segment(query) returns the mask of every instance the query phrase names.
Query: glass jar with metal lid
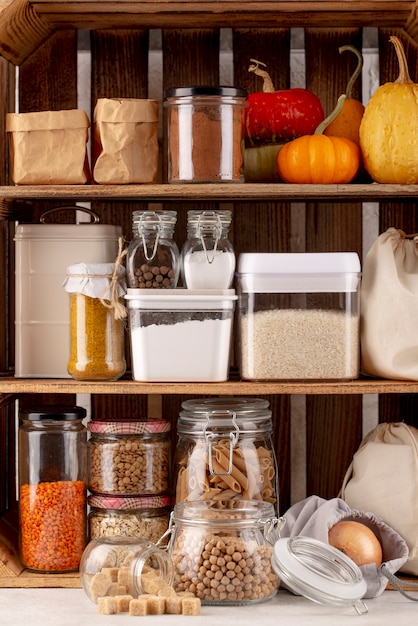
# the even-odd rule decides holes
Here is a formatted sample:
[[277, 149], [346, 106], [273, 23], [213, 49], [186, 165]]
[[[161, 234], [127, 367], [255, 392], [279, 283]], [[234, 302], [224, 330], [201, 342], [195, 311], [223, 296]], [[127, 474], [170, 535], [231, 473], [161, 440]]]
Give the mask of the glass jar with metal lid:
[[142, 537], [157, 542], [166, 531], [168, 527], [171, 500], [169, 496], [145, 496], [133, 497], [92, 495], [87, 499], [90, 510], [88, 517], [88, 532], [90, 540], [97, 538], [121, 536], [128, 537]]
[[168, 163], [168, 183], [243, 182], [244, 145], [243, 138], [243, 118], [244, 110], [247, 105], [247, 90], [230, 86], [191, 86], [169, 88], [164, 93], [164, 105], [167, 111]]
[[77, 570], [85, 545], [87, 508], [86, 503], [86, 452], [87, 432], [82, 420], [87, 416], [84, 408], [76, 406], [48, 405], [19, 410], [18, 456], [19, 460], [19, 538], [21, 559], [24, 566], [29, 570], [48, 573], [55, 572], [69, 572]]
[[225, 210], [214, 211], [188, 210], [187, 239], [182, 248], [181, 255], [182, 267], [182, 274], [184, 286], [190, 289], [228, 289], [232, 283], [235, 267], [235, 256], [233, 247], [228, 237], [232, 216], [231, 211]]
[[126, 262], [128, 288], [160, 289], [176, 287], [180, 271], [180, 253], [174, 238], [174, 230], [177, 219], [177, 212], [171, 210], [147, 211], [134, 211], [132, 217], [132, 228], [133, 238], [127, 247]]
[[162, 495], [168, 493], [171, 456], [170, 423], [162, 420], [137, 421], [139, 420], [103, 421], [93, 420], [88, 423], [88, 428], [91, 434], [88, 444], [88, 488], [92, 493], [97, 494], [116, 496]]
[[176, 502], [203, 500], [261, 500], [274, 504], [277, 511], [279, 506], [277, 464], [272, 441], [272, 419], [268, 401], [260, 398], [242, 397], [214, 397], [203, 399], [191, 399], [183, 402], [177, 425], [178, 443], [176, 448], [174, 468]]

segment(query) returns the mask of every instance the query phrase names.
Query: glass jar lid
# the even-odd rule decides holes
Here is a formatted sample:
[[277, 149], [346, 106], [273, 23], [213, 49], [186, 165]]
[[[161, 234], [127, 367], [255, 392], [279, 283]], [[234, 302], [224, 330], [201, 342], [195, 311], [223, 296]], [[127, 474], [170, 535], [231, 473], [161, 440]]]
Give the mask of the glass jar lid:
[[34, 421], [62, 421], [81, 420], [85, 418], [87, 413], [83, 407], [62, 405], [47, 405], [43, 407], [32, 407], [25, 410], [20, 408], [19, 413], [19, 418]]
[[170, 496], [147, 496], [133, 497], [94, 495], [90, 495], [88, 498], [88, 505], [94, 508], [101, 509], [125, 511], [140, 510], [146, 510], [162, 508], [170, 506], [171, 502]]
[[318, 603], [343, 607], [352, 605], [359, 614], [366, 613], [368, 609], [362, 599], [367, 589], [367, 585], [359, 568], [353, 561], [339, 550], [329, 545], [310, 537], [298, 536], [291, 538], [281, 538], [275, 543], [272, 558], [272, 565], [274, 570], [283, 583], [293, 592]]
[[93, 420], [88, 423], [88, 428], [91, 433], [110, 434], [135, 435], [168, 433], [171, 429], [171, 423], [163, 420], [135, 421], [137, 420], [115, 421], [101, 421]]
[[164, 98], [199, 96], [217, 96], [236, 97], [247, 98], [248, 94], [247, 90], [241, 88], [229, 86], [184, 86], [182, 87], [173, 87], [169, 88], [164, 91]]
[[177, 425], [177, 433], [204, 434], [209, 424], [211, 428], [219, 430], [229, 431], [233, 428], [244, 434], [267, 432], [272, 432], [271, 412], [268, 401], [260, 398], [240, 397], [211, 397], [213, 398], [191, 399], [183, 402]]

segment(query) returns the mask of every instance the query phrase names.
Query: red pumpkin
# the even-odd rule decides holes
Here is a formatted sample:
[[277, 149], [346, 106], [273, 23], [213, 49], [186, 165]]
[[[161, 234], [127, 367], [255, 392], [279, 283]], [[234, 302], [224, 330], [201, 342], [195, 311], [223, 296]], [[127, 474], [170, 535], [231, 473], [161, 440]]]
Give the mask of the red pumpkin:
[[248, 70], [264, 78], [263, 91], [249, 94], [248, 99], [248, 106], [245, 110], [244, 125], [244, 134], [247, 147], [271, 143], [282, 143], [303, 135], [312, 134], [324, 117], [324, 110], [318, 97], [308, 89], [297, 88], [275, 91], [272, 81], [268, 73], [258, 66], [266, 64], [251, 59], [252, 63]]

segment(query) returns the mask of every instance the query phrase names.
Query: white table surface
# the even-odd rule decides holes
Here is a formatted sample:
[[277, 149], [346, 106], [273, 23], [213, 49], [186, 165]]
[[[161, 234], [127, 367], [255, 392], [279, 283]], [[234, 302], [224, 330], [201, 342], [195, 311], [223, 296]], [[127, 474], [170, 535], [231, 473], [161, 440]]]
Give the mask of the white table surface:
[[[396, 591], [386, 591], [378, 598], [367, 600], [368, 614], [358, 615], [353, 608], [340, 608], [324, 606], [293, 595], [286, 591], [280, 591], [275, 598], [267, 602], [251, 606], [235, 607], [213, 607], [203, 606], [199, 616], [189, 617], [169, 615], [157, 616], [133, 617], [126, 613], [108, 616], [98, 614], [97, 606], [89, 600], [82, 589], [14, 589], [0, 589], [0, 624], [6, 626], [117, 626], [135, 624], [134, 620], [146, 621], [149, 626], [184, 626], [186, 622], [194, 626], [280, 626], [330, 625], [335, 626], [355, 625], [362, 626], [415, 626], [418, 622], [418, 603], [407, 599]], [[414, 592], [414, 597], [418, 598], [418, 592]]]

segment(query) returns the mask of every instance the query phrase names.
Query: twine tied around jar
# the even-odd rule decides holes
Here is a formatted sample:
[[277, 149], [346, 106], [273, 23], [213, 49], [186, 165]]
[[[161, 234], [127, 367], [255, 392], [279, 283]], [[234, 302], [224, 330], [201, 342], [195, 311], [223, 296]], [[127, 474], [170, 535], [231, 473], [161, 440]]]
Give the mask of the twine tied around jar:
[[[101, 303], [107, 308], [114, 309], [114, 316], [116, 320], [123, 319], [127, 317], [127, 311], [125, 306], [120, 301], [118, 293], [119, 271], [122, 264], [122, 260], [126, 256], [127, 250], [123, 248], [123, 237], [118, 237], [118, 254], [116, 258], [112, 275], [109, 275], [110, 281], [109, 287], [104, 290], [101, 295], [100, 298]], [[110, 298], [104, 299], [105, 294], [109, 294]]]

